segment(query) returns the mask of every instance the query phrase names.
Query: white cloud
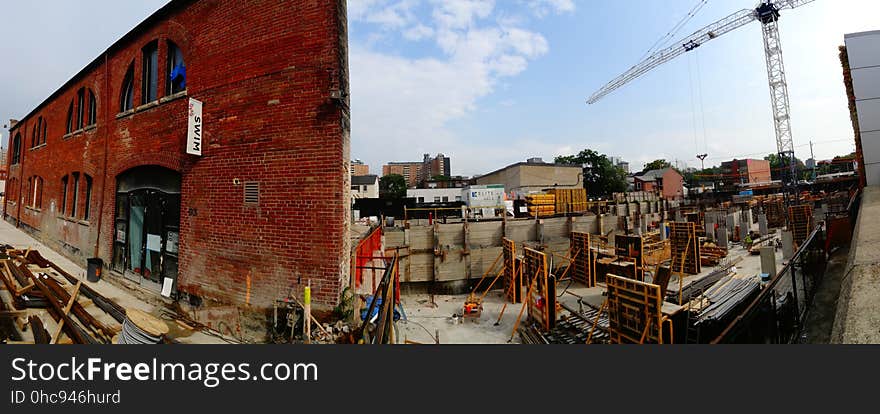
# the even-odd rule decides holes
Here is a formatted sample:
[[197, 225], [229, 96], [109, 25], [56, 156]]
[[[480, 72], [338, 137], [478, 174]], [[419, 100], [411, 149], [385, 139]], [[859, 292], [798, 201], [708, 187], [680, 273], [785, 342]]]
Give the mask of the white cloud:
[[[353, 21], [372, 24], [381, 30], [398, 34], [404, 41], [433, 41], [439, 49], [436, 57], [418, 58], [384, 52], [361, 42], [353, 42], [351, 49], [352, 117], [352, 155], [378, 165], [393, 160], [419, 159], [421, 154], [441, 152], [453, 157], [453, 173], [472, 174], [497, 166], [496, 162], [507, 162], [515, 155], [514, 161], [522, 158], [526, 148], [537, 151], [541, 148], [540, 139], [524, 140], [521, 146], [509, 154], [489, 148], [479, 148], [480, 143], [464, 142], [449, 129], [450, 123], [465, 118], [476, 110], [480, 99], [492, 93], [502, 79], [514, 76], [527, 69], [529, 62], [547, 53], [550, 47], [543, 35], [524, 28], [519, 20], [495, 18], [495, 2], [491, 0], [362, 0], [351, 2], [350, 15]], [[421, 7], [427, 7], [424, 13], [415, 13]]]
[[575, 12], [574, 11], [576, 7], [573, 0], [528, 0], [527, 3], [537, 16], [543, 17], [551, 13], [556, 13], [558, 14]]

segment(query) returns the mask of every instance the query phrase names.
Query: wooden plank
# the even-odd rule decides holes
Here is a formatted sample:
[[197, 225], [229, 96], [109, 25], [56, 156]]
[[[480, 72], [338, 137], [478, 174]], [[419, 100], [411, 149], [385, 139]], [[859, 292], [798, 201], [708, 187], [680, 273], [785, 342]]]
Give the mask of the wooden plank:
[[63, 311], [63, 316], [59, 322], [58, 326], [56, 330], [51, 339], [50, 344], [56, 344], [63, 328], [65, 323], [65, 319], [69, 314], [72, 307], [79, 293], [80, 287], [81, 289], [82, 282], [78, 282], [74, 289], [68, 302]]

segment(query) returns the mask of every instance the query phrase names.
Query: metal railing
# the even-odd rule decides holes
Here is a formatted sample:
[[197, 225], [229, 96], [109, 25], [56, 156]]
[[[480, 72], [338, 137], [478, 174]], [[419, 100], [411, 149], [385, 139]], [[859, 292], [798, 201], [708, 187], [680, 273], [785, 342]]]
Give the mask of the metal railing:
[[824, 276], [827, 260], [827, 253], [825, 247], [825, 231], [824, 222], [816, 227], [784, 266], [740, 315], [736, 317], [712, 343], [716, 344], [727, 343], [750, 343], [783, 344], [796, 342], [807, 318], [807, 312], [813, 302], [816, 291]]

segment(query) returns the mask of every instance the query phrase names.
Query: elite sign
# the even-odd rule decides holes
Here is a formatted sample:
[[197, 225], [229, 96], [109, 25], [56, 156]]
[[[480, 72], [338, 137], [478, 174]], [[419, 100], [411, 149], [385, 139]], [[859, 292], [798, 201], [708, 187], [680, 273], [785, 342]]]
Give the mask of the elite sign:
[[200, 156], [202, 155], [202, 139], [203, 133], [202, 102], [191, 98], [189, 100], [188, 113], [189, 115], [186, 153], [189, 154]]

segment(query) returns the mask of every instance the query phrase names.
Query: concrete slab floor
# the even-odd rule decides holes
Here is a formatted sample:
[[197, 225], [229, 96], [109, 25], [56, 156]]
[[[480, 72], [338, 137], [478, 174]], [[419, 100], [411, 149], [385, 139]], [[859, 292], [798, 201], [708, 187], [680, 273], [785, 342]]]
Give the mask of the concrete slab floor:
[[[92, 283], [86, 280], [86, 269], [66, 258], [4, 220], [0, 220], [0, 243], [7, 244], [19, 249], [31, 249], [38, 250], [43, 257], [54, 263], [70, 274], [76, 277], [86, 285], [125, 308], [136, 308], [158, 317], [162, 311], [162, 307], [156, 304], [162, 304], [161, 297], [152, 303], [141, 299], [130, 290], [121, 287], [104, 280]], [[172, 331], [168, 336], [182, 343], [228, 343], [218, 338], [201, 332], [186, 331], [177, 328], [176, 324], [169, 321], [169, 326], [174, 325]], [[119, 323], [95, 305], [86, 306], [87, 311], [110, 327], [119, 327]], [[39, 315], [47, 330], [52, 334], [57, 325], [44, 309], [28, 309], [29, 314]], [[0, 292], [7, 304], [11, 304], [11, 296], [4, 290]], [[26, 341], [32, 339], [29, 332], [23, 335]], [[55, 279], [63, 280], [62, 276]], [[73, 289], [68, 285], [69, 290]]]
[[[465, 318], [456, 323], [453, 315], [461, 314], [461, 309], [468, 295], [433, 295], [435, 306], [431, 304], [431, 296], [426, 294], [404, 295], [401, 299], [408, 321], [401, 320], [398, 324], [400, 343], [407, 340], [429, 344], [434, 343], [435, 330], [439, 332], [440, 344], [505, 344], [511, 338], [511, 334], [522, 304], [508, 304], [498, 327], [494, 325], [506, 301], [501, 290], [494, 290], [488, 294], [484, 300], [484, 307], [481, 317], [475, 319]], [[583, 298], [584, 302], [599, 308], [604, 300], [604, 285], [592, 288], [588, 288], [578, 283], [563, 281], [558, 285], [559, 300], [574, 309], [578, 309], [578, 299]], [[741, 244], [731, 245], [728, 258], [743, 257], [742, 261], [736, 265], [738, 275], [758, 275], [761, 270], [760, 256], [751, 255]], [[715, 269], [707, 266], [699, 275], [687, 276], [684, 280], [688, 283], [706, 276]], [[776, 256], [777, 270], [783, 267], [782, 252], [778, 251]], [[516, 334], [510, 343], [521, 343], [520, 336]], [[677, 278], [673, 277], [670, 286], [674, 281], [677, 290]], [[527, 318], [527, 312], [523, 312], [523, 324]]]

